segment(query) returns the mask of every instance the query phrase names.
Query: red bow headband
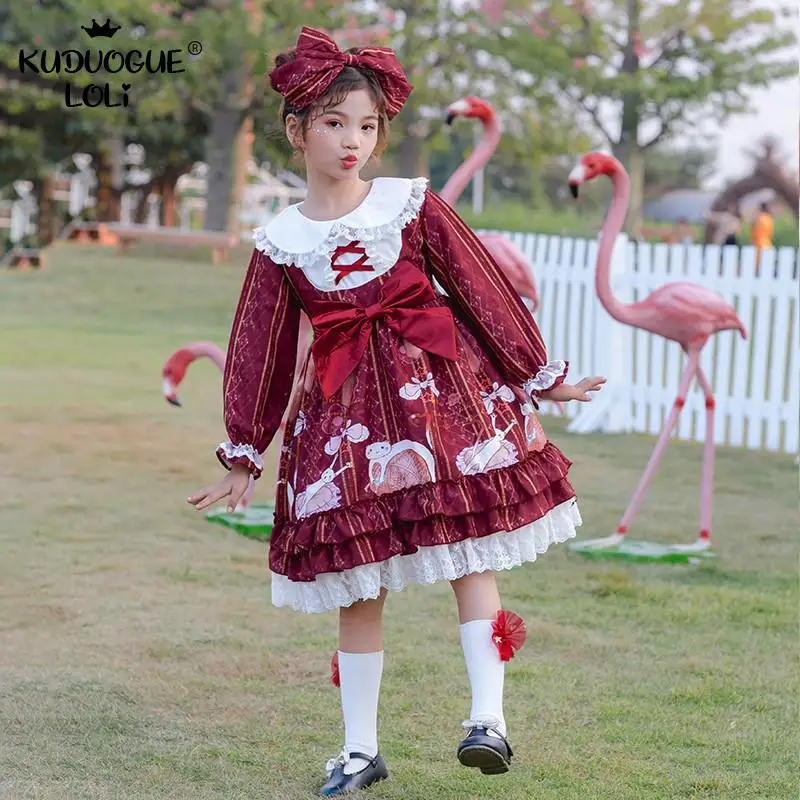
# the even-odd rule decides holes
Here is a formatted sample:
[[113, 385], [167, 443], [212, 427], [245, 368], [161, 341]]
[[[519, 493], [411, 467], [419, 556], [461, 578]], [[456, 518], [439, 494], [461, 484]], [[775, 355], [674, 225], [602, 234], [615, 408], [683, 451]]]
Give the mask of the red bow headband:
[[296, 44], [296, 57], [291, 61], [273, 69], [270, 74], [271, 86], [285, 98], [287, 105], [299, 110], [306, 107], [323, 95], [345, 66], [353, 66], [373, 71], [382, 89], [386, 102], [387, 116], [391, 119], [399, 113], [413, 88], [407, 79], [403, 69], [392, 50], [384, 47], [363, 47], [356, 53], [343, 53], [328, 35], [320, 30], [304, 26], [301, 31]]

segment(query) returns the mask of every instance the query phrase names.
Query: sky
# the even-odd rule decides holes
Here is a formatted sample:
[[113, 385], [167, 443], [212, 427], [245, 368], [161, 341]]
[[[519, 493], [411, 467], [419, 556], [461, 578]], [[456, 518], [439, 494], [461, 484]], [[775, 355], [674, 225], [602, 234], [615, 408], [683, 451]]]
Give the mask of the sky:
[[[752, 112], [729, 117], [722, 126], [715, 124], [708, 118], [702, 121], [702, 130], [696, 130], [694, 134], [702, 140], [708, 134], [715, 135], [718, 148], [717, 173], [706, 182], [704, 189], [720, 189], [728, 180], [746, 176], [751, 170], [752, 161], [743, 150], [755, 148], [759, 139], [768, 134], [776, 137], [780, 143], [780, 150], [786, 158], [785, 168], [798, 174], [800, 157], [798, 150], [798, 131], [800, 127], [800, 75], [793, 78], [777, 82], [764, 89], [752, 89], [749, 94]], [[799, 2], [795, 0], [758, 0], [758, 6], [776, 11], [788, 8], [792, 16], [777, 15], [777, 27], [797, 31]], [[798, 45], [792, 49], [775, 54], [782, 60], [798, 56]], [[683, 137], [678, 137], [673, 141], [680, 146], [699, 143]], [[644, 126], [642, 133], [645, 139], [656, 132], [657, 128]], [[612, 130], [619, 123], [617, 110], [608, 120]]]
[[721, 129], [719, 141], [718, 174], [709, 188], [719, 186], [726, 178], [738, 177], [748, 172], [749, 161], [741, 149], [751, 147], [763, 134], [773, 134], [779, 138], [787, 159], [787, 169], [793, 169], [796, 175], [798, 168], [798, 128], [800, 124], [800, 77], [776, 83], [766, 89], [753, 92], [750, 97], [755, 110], [753, 114], [732, 116]]
[[[732, 116], [720, 130], [718, 166], [719, 173], [711, 184], [715, 189], [728, 178], [743, 176], [748, 172], [749, 160], [742, 152], [743, 148], [751, 147], [762, 135], [771, 134], [780, 139], [781, 147], [787, 159], [786, 168], [797, 174], [799, 169], [798, 132], [800, 125], [800, 76], [775, 83], [768, 88], [750, 92], [753, 114]], [[795, 14], [791, 18], [779, 17], [779, 26], [797, 31], [797, 0], [760, 0], [760, 5], [777, 11], [782, 7], [788, 6]], [[795, 45], [794, 58], [798, 56], [798, 49]], [[792, 56], [791, 52], [782, 54]]]
[[[751, 113], [732, 116], [720, 127], [705, 119], [702, 132], [695, 131], [695, 135], [715, 134], [718, 148], [717, 173], [706, 182], [705, 188], [712, 190], [721, 188], [728, 180], [742, 177], [750, 172], [752, 162], [744, 150], [755, 147], [759, 139], [768, 134], [779, 139], [780, 151], [786, 159], [785, 168], [797, 174], [800, 169], [800, 156], [798, 145], [798, 134], [800, 127], [800, 75], [775, 83], [765, 89], [753, 90], [749, 93], [752, 109]], [[787, 17], [779, 14], [777, 21], [778, 27], [797, 31], [799, 0], [758, 0], [758, 7], [775, 10], [788, 9], [793, 16]], [[619, 123], [619, 109], [606, 107], [600, 102], [600, 115], [608, 130], [615, 131]], [[645, 126], [641, 133], [645, 140], [658, 129]], [[676, 144], [691, 145], [699, 142], [680, 137], [675, 140]], [[466, 5], [471, 0], [442, 0], [460, 7]], [[779, 54], [782, 59], [793, 55], [797, 58], [799, 49], [795, 45], [794, 54], [785, 51]]]

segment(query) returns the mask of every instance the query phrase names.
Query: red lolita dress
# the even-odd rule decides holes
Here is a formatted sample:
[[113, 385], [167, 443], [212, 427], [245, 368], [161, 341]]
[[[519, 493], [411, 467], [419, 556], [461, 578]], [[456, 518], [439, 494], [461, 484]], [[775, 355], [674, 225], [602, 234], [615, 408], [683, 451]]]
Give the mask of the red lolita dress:
[[[473, 572], [508, 569], [534, 559], [551, 544], [572, 538], [581, 519], [567, 474], [570, 462], [545, 436], [535, 413], [537, 392], [550, 389], [565, 378], [567, 362], [548, 361], [537, 324], [479, 240], [446, 203], [427, 188], [427, 179], [377, 178], [359, 208], [334, 221], [311, 221], [292, 205], [255, 233], [255, 245], [234, 319], [224, 379], [225, 422], [229, 438], [217, 451], [222, 464], [247, 463], [256, 477], [262, 470], [262, 456], [287, 413], [280, 457], [274, 526], [269, 549], [273, 604], [318, 613], [378, 596], [382, 587], [399, 592], [405, 585], [455, 579]], [[301, 312], [310, 318], [315, 336], [299, 375], [294, 375]]]

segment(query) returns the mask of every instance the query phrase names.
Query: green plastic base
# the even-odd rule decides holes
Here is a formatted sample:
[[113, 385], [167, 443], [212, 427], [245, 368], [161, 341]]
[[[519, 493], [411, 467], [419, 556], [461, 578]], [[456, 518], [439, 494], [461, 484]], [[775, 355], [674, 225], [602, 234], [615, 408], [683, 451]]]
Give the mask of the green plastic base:
[[233, 529], [243, 536], [260, 541], [269, 541], [273, 527], [274, 505], [255, 505], [247, 508], [242, 511], [230, 512], [224, 509], [212, 509], [205, 515], [208, 521], [220, 524]]
[[700, 548], [695, 545], [668, 545], [625, 538], [612, 545], [597, 545], [604, 540], [589, 540], [570, 543], [568, 549], [587, 558], [624, 560], [634, 562], [695, 564], [716, 558], [716, 553], [709, 548]]

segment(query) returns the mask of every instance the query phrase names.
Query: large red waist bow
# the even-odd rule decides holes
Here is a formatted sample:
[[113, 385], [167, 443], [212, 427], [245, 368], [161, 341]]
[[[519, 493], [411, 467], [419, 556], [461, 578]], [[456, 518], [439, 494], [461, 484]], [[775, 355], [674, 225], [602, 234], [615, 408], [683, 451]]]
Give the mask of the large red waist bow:
[[373, 324], [380, 320], [398, 334], [425, 351], [453, 360], [457, 359], [455, 324], [450, 309], [443, 306], [420, 308], [420, 306], [436, 299], [434, 291], [426, 277], [415, 268], [397, 270], [382, 286], [378, 303], [364, 307], [341, 301], [319, 301], [313, 305], [311, 321], [315, 335], [311, 350], [323, 394], [329, 401], [359, 363], [368, 345]]

